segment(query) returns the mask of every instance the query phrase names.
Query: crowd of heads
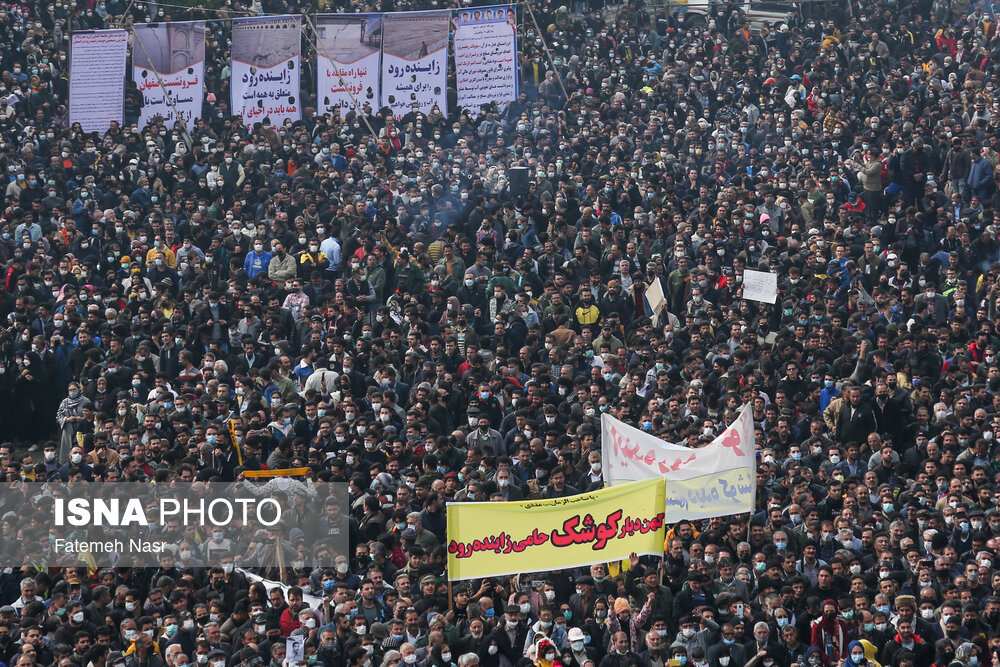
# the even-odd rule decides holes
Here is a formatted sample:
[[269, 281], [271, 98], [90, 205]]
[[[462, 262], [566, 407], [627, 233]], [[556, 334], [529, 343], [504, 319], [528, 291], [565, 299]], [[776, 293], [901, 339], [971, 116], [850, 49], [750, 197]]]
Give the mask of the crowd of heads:
[[[654, 5], [538, 0], [517, 6], [519, 97], [475, 110], [458, 108], [453, 75], [445, 105], [396, 117], [367, 100], [317, 115], [315, 39], [304, 22], [301, 121], [246, 125], [228, 106], [232, 17], [317, 11], [312, 2], [227, 0], [207, 6], [121, 0], [0, 4], [0, 170], [7, 175], [0, 225], [0, 461], [7, 482], [131, 482], [164, 488], [212, 482], [257, 489], [248, 472], [295, 468], [299, 483], [347, 482], [349, 498], [311, 504], [275, 532], [154, 528], [169, 545], [154, 567], [97, 568], [84, 561], [40, 567], [52, 548], [40, 496], [2, 494], [0, 606], [0, 660], [16, 667], [278, 667], [300, 661], [325, 667], [684, 667], [971, 667], [1000, 664], [1000, 493], [996, 435], [1000, 430], [1000, 170], [1000, 19], [991, 3], [962, 0]], [[703, 447], [745, 407], [753, 412], [757, 454], [755, 512], [670, 525], [662, 554], [583, 568], [447, 583], [447, 504], [566, 497], [605, 486], [600, 420], [605, 413], [672, 443]], [[197, 122], [138, 124], [143, 94], [128, 82], [123, 120], [103, 133], [86, 133], [68, 119], [68, 36], [76, 31], [191, 18], [207, 22], [205, 101]], [[326, 11], [445, 9], [442, 0], [337, 2]], [[775, 303], [743, 298], [747, 270], [777, 273]], [[244, 568], [244, 557], [281, 537], [280, 556], [265, 568]], [[345, 553], [307, 536], [306, 525], [349, 540]]]

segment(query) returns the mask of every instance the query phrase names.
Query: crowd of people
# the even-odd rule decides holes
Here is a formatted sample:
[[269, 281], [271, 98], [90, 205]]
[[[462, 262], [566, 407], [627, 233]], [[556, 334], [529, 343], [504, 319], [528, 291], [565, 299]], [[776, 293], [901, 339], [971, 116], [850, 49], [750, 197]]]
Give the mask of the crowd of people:
[[[207, 7], [133, 0], [0, 2], [0, 167], [8, 178], [0, 220], [0, 472], [8, 482], [240, 483], [251, 470], [305, 468], [308, 480], [349, 483], [350, 497], [322, 508], [350, 537], [347, 554], [300, 538], [285, 566], [259, 574], [241, 567], [251, 535], [184, 530], [154, 568], [38, 565], [50, 547], [35, 514], [0, 494], [0, 567], [0, 662], [11, 667], [408, 667], [973, 667], [1000, 665], [1000, 331], [1000, 17], [986, 0], [846, 0], [841, 3], [714, 3], [708, 8], [532, 0], [519, 6], [520, 97], [480, 109], [415, 109], [400, 119], [371, 106], [316, 115], [314, 41], [304, 33], [302, 121], [246, 125], [228, 109], [231, 17], [317, 11], [305, 0], [227, 0]], [[606, 413], [673, 443], [696, 447], [712, 441], [746, 404], [754, 411], [758, 499], [754, 514], [670, 525], [662, 554], [594, 566], [448, 584], [445, 507], [450, 503], [567, 497], [603, 486], [600, 419]], [[68, 124], [68, 36], [74, 31], [189, 18], [208, 20], [206, 99], [196, 123], [138, 125], [142, 95], [129, 83], [123, 123], [100, 135]], [[778, 273], [775, 304], [742, 298], [745, 269]], [[445, 0], [386, 0], [376, 6], [337, 0], [329, 12], [447, 7]], [[653, 313], [643, 295], [656, 284], [666, 302]], [[762, 23], [759, 11], [777, 10], [783, 19]]]

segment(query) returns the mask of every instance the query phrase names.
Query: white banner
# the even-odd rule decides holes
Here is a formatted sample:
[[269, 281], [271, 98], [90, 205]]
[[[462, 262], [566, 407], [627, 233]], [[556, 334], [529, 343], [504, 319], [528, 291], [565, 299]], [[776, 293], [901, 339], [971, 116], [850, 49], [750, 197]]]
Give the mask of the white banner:
[[135, 25], [132, 56], [134, 81], [144, 100], [139, 121], [140, 127], [146, 127], [156, 115], [162, 117], [168, 127], [173, 127], [176, 112], [190, 130], [194, 123], [201, 118], [204, 93], [205, 47], [205, 21]]
[[128, 33], [124, 30], [102, 30], [72, 33], [70, 48], [69, 113], [69, 124], [79, 123], [84, 132], [106, 132], [114, 121], [122, 125], [124, 112], [124, 92], [128, 46]]
[[478, 116], [482, 105], [494, 102], [507, 103], [516, 100], [518, 93], [518, 75], [516, 33], [516, 16], [513, 5], [488, 6], [458, 10], [454, 38], [457, 96], [458, 106], [469, 111], [472, 117]]
[[447, 116], [447, 65], [448, 43], [451, 19], [451, 11], [427, 11], [388, 14], [384, 16], [382, 41], [383, 45], [382, 62], [381, 106], [389, 106], [395, 117], [399, 118], [416, 109], [428, 115], [436, 104], [442, 115]]
[[608, 483], [614, 485], [645, 479], [665, 477], [669, 480], [683, 480], [711, 473], [739, 468], [753, 468], [755, 456], [752, 410], [744, 408], [735, 421], [710, 443], [700, 448], [691, 448], [668, 442], [628, 425], [607, 414], [602, 415], [602, 460]]
[[777, 274], [775, 273], [758, 271], [749, 269], [744, 269], [743, 292], [743, 298], [773, 304], [776, 302], [777, 294]]
[[704, 518], [753, 511], [756, 477], [755, 433], [751, 407], [748, 403], [729, 427], [705, 447], [691, 448], [667, 442], [618, 420], [607, 414], [602, 415], [602, 460], [606, 483], [613, 486], [640, 480], [666, 478], [666, 521]]
[[[384, 16], [380, 14], [321, 14], [316, 16], [317, 44], [317, 113], [321, 115], [328, 113], [335, 107], [339, 107], [341, 118], [351, 110], [366, 114], [365, 107], [370, 107], [371, 113], [377, 112], [379, 107], [379, 83]], [[354, 109], [355, 101], [361, 109]]]
[[241, 116], [246, 125], [251, 126], [268, 118], [273, 126], [281, 126], [286, 120], [297, 121], [301, 115], [300, 95], [301, 15], [285, 15], [283, 16], [234, 19], [232, 33], [231, 102], [232, 114]]

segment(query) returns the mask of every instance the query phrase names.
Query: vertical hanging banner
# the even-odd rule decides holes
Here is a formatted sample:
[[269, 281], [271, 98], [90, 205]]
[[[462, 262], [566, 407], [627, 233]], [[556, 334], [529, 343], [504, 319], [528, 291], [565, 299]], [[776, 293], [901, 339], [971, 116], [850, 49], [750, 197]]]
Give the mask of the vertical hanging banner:
[[281, 126], [286, 119], [293, 121], [300, 120], [301, 110], [300, 97], [301, 15], [284, 15], [269, 17], [237, 18], [233, 20], [232, 38], [231, 107], [234, 115], [239, 115], [248, 126], [268, 118], [272, 125]]
[[457, 11], [454, 39], [457, 92], [457, 102], [460, 107], [469, 111], [472, 116], [478, 115], [482, 105], [494, 102], [507, 103], [516, 100], [518, 93], [516, 26], [516, 16], [513, 5], [461, 9]]
[[427, 115], [436, 104], [442, 114], [447, 116], [447, 58], [451, 11], [431, 11], [384, 14], [382, 42], [383, 46], [382, 65], [381, 105], [390, 107], [395, 117], [399, 118], [416, 109]]
[[353, 97], [363, 112], [369, 105], [373, 114], [379, 108], [379, 82], [384, 15], [380, 14], [321, 14], [316, 16], [317, 68], [317, 114], [327, 114], [335, 107], [340, 107], [342, 117], [349, 111], [354, 109]]
[[124, 30], [80, 31], [72, 34], [70, 47], [69, 124], [79, 123], [84, 132], [107, 132], [113, 120], [121, 125], [124, 114], [124, 92], [128, 46], [128, 33]]
[[153, 118], [159, 116], [171, 127], [176, 120], [174, 111], [189, 127], [201, 117], [204, 88], [205, 53], [205, 21], [137, 24], [133, 32], [132, 71], [133, 79], [143, 98], [139, 127], [146, 127]]

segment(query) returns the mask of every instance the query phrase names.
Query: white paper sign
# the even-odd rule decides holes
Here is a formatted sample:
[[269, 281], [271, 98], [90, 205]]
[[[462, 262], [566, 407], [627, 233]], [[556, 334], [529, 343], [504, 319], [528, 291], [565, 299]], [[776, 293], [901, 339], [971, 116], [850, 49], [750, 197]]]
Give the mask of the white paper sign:
[[100, 30], [74, 33], [71, 38], [69, 96], [69, 124], [79, 123], [84, 132], [106, 132], [114, 121], [122, 124], [124, 111], [124, 90], [128, 44], [128, 33], [124, 30]]
[[769, 272], [764, 272], [747, 269], [744, 270], [743, 291], [743, 298], [773, 304], [777, 301], [777, 274]]
[[651, 317], [654, 328], [659, 326], [659, 317], [662, 307], [666, 302], [659, 279], [655, 277], [644, 292], [644, 297], [649, 309], [648, 315]]

